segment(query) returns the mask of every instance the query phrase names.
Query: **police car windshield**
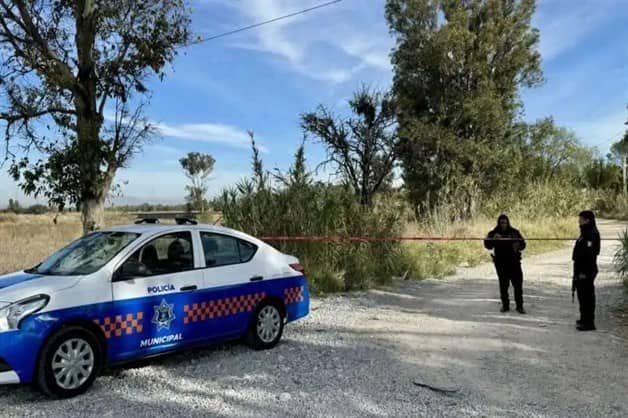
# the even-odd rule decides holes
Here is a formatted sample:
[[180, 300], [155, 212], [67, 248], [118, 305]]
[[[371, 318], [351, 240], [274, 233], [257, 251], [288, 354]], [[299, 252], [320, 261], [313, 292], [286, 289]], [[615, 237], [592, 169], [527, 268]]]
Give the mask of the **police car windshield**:
[[117, 254], [137, 238], [140, 235], [136, 233], [104, 231], [91, 233], [73, 242], [64, 248], [55, 253], [36, 267], [27, 272], [48, 275], [84, 275], [94, 273], [105, 265]]

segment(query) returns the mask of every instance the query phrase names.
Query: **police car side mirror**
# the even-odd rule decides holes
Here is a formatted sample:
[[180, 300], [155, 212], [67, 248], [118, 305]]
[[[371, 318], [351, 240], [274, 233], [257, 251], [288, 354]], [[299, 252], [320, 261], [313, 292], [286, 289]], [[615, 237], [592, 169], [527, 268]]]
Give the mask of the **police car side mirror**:
[[148, 275], [148, 270], [144, 264], [140, 262], [133, 260], [127, 260], [118, 270], [114, 276], [114, 281], [126, 280], [138, 277], [142, 277]]

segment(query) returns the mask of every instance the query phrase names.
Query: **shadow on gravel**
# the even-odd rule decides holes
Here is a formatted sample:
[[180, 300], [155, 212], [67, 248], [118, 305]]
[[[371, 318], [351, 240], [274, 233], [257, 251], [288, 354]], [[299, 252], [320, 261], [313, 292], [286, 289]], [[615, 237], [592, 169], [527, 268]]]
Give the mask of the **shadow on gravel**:
[[[317, 342], [322, 333], [303, 331], [298, 335], [289, 337], [273, 351], [255, 352], [235, 344], [213, 349], [199, 349], [154, 359], [111, 371], [97, 380], [93, 388], [83, 396], [67, 400], [49, 400], [28, 387], [0, 387], [0, 403], [3, 409], [3, 416], [86, 416], [137, 417], [148, 416], [221, 417], [353, 416], [357, 417], [390, 415], [394, 416], [423, 415], [429, 410], [430, 405], [443, 397], [412, 384], [418, 373], [416, 366], [397, 357], [394, 351], [370, 341], [353, 340], [349, 342], [335, 339]], [[448, 408], [454, 408], [464, 402], [463, 397], [448, 396]]]
[[359, 302], [365, 304], [375, 303], [378, 307], [395, 312], [423, 314], [432, 317], [496, 327], [503, 326], [515, 326], [525, 328], [531, 331], [540, 330], [563, 319], [555, 317], [550, 307], [571, 301], [571, 295], [567, 287], [545, 284], [541, 290], [537, 285], [533, 288], [524, 288], [524, 299], [528, 314], [521, 315], [514, 311], [514, 302], [511, 300], [511, 312], [504, 314], [499, 312], [501, 305], [498, 297], [497, 280], [493, 283], [485, 279], [466, 279], [460, 284], [455, 285], [446, 282], [426, 281], [402, 288], [394, 286], [372, 292], [367, 302]]
[[[215, 348], [191, 350], [114, 369], [96, 381], [95, 387], [82, 397], [52, 402], [26, 387], [0, 387], [0, 401], [4, 416], [76, 416], [133, 417], [156, 416], [199, 417], [276, 417], [331, 416], [356, 417], [379, 416], [499, 416], [523, 417], [533, 410], [539, 416], [586, 416], [597, 411], [602, 416], [621, 416], [628, 411], [610, 397], [599, 397], [599, 407], [575, 395], [591, 389], [586, 381], [567, 382], [575, 389], [566, 395], [562, 389], [564, 384], [555, 362], [535, 362], [528, 347], [515, 345], [507, 348], [486, 346], [482, 348], [460, 344], [461, 333], [428, 333], [419, 328], [409, 336], [425, 342], [440, 338], [451, 341], [451, 350], [446, 353], [428, 344], [418, 344], [412, 353], [399, 349], [399, 339], [409, 337], [393, 332], [357, 329], [348, 327], [302, 326], [287, 332], [285, 341], [273, 350], [256, 352], [237, 344], [229, 344]], [[455, 383], [463, 389], [455, 396], [435, 393], [429, 389], [416, 387], [412, 382], [419, 377]], [[465, 294], [477, 305], [478, 295], [471, 291]], [[561, 399], [558, 408], [568, 404], [567, 409], [555, 409], [552, 399]], [[487, 360], [494, 366], [489, 371], [481, 367]], [[390, 298], [378, 302], [394, 303]]]

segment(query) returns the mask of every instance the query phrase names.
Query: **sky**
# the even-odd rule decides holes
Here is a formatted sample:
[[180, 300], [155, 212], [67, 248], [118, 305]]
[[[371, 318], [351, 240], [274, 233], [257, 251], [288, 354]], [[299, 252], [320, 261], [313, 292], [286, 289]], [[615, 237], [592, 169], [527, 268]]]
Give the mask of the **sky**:
[[[177, 160], [189, 152], [211, 153], [217, 161], [210, 182], [210, 197], [251, 173], [251, 155], [247, 131], [254, 131], [266, 168], [287, 169], [304, 137], [299, 125], [299, 115], [323, 104], [340, 113], [346, 112], [348, 99], [362, 84], [381, 89], [390, 88], [392, 76], [389, 54], [394, 41], [389, 34], [384, 15], [384, 0], [344, 0], [335, 5], [293, 18], [186, 48], [177, 57], [164, 80], [149, 83], [152, 93], [147, 115], [160, 132], [159, 137], [146, 146], [143, 153], [134, 157], [128, 168], [120, 171], [116, 179], [122, 186], [123, 195], [115, 202], [133, 204], [143, 202], [177, 203], [184, 200], [186, 179]], [[628, 111], [628, 0], [539, 0], [532, 24], [540, 30], [545, 81], [542, 87], [521, 91], [527, 122], [552, 115], [558, 124], [573, 129], [584, 144], [598, 147], [603, 154], [624, 133]], [[319, 4], [325, 0], [193, 0], [192, 30], [194, 34], [207, 37]], [[33, 200], [24, 196], [3, 171], [0, 175], [0, 208], [12, 197], [28, 204]], [[321, 146], [307, 141], [305, 154], [312, 169], [326, 156]]]

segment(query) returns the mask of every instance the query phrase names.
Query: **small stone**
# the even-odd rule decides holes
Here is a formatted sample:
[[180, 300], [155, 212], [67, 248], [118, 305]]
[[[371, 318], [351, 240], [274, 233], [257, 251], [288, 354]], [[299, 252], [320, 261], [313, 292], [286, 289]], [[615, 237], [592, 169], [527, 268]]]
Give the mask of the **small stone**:
[[279, 400], [283, 402], [286, 402], [292, 399], [292, 396], [288, 393], [283, 393], [279, 395]]

